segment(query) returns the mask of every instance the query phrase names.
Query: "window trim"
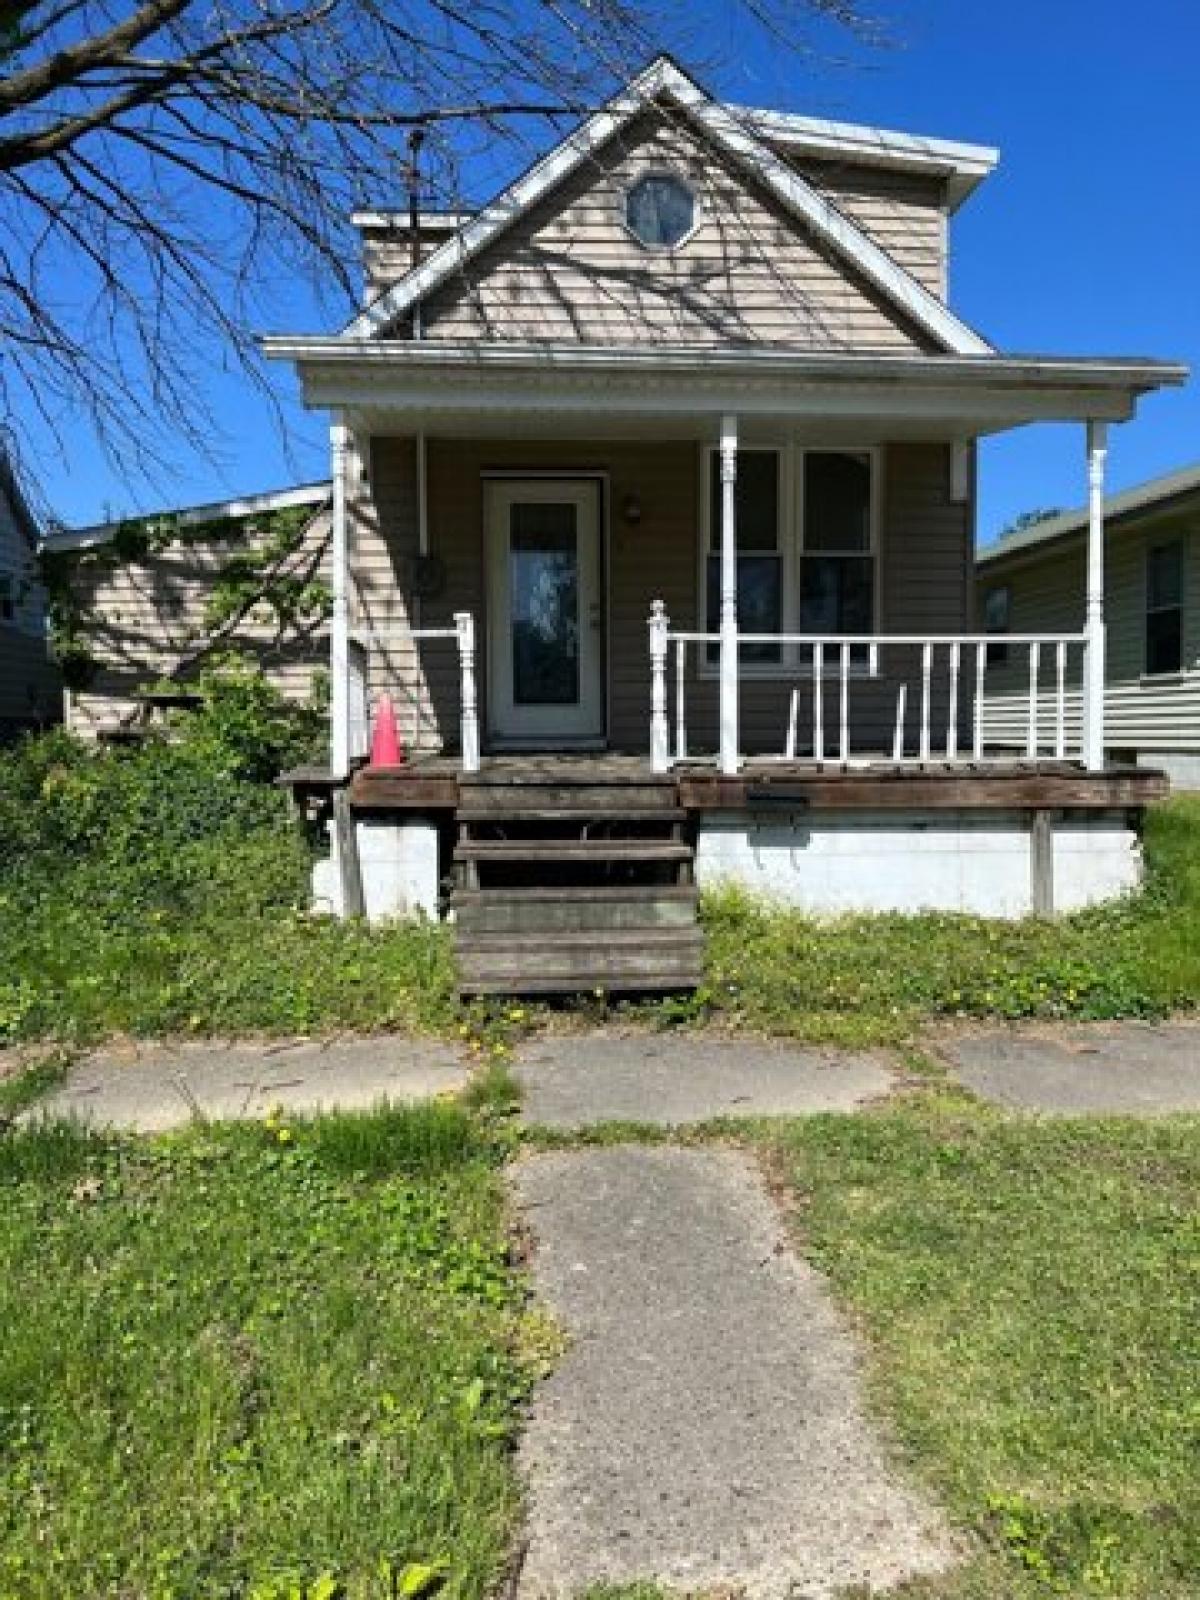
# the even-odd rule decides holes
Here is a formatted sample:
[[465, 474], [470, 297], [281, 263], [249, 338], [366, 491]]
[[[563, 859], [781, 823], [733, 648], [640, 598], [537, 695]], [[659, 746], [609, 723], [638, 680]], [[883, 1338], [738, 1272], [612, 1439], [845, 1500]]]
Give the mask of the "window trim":
[[[781, 632], [799, 633], [801, 563], [806, 552], [804, 533], [804, 458], [809, 454], [845, 454], [867, 457], [871, 467], [870, 546], [863, 552], [820, 551], [815, 554], [869, 556], [874, 562], [872, 603], [875, 633], [880, 629], [883, 607], [883, 495], [884, 447], [878, 444], [850, 443], [822, 444], [795, 441], [739, 443], [739, 452], [772, 451], [780, 458], [779, 528], [778, 532], [781, 561]], [[709, 490], [711, 458], [720, 452], [717, 445], [705, 445], [700, 452], [700, 501], [695, 632], [708, 632], [706, 556], [710, 553], [712, 523]], [[739, 680], [793, 681], [812, 676], [811, 652], [801, 646], [783, 646], [779, 662], [739, 662]], [[719, 662], [708, 662], [706, 646], [697, 646], [698, 678], [711, 680], [719, 677]], [[853, 663], [850, 673], [857, 678], [871, 676], [866, 663]]]
[[[1148, 539], [1143, 548], [1142, 569], [1142, 665], [1141, 678], [1152, 683], [1180, 677], [1187, 671], [1186, 603], [1187, 591], [1187, 540], [1182, 533], [1176, 533], [1164, 538]], [[1179, 662], [1177, 666], [1153, 670], [1149, 663], [1150, 616], [1178, 611], [1180, 639]], [[1152, 607], [1150, 603], [1150, 564], [1153, 556], [1157, 551], [1176, 546], [1179, 552], [1179, 599], [1173, 605]]]
[[[694, 237], [705, 220], [704, 202], [696, 184], [678, 171], [667, 165], [657, 164], [642, 167], [631, 174], [618, 190], [617, 201], [618, 218], [623, 229], [640, 249], [651, 255], [660, 256], [670, 255], [686, 247]], [[630, 223], [628, 213], [629, 197], [638, 184], [650, 178], [665, 178], [680, 185], [692, 199], [692, 224], [675, 243], [650, 243], [642, 239]]]

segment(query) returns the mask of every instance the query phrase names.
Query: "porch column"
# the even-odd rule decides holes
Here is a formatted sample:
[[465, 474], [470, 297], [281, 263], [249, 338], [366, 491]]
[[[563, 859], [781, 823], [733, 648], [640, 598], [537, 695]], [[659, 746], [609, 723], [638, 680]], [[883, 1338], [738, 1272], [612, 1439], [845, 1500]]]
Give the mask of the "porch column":
[[721, 773], [733, 775], [739, 770], [738, 746], [739, 712], [736, 535], [737, 418], [728, 414], [722, 418], [720, 437], [721, 535], [720, 634], [719, 765]]
[[333, 413], [330, 429], [332, 489], [331, 572], [332, 606], [330, 646], [330, 765], [334, 777], [345, 776], [349, 770], [351, 729], [348, 595], [348, 550], [346, 496], [346, 478], [348, 431], [342, 412]]
[[1107, 423], [1092, 420], [1087, 425], [1088, 490], [1088, 532], [1085, 631], [1086, 636], [1083, 693], [1083, 755], [1085, 764], [1090, 771], [1103, 770], [1105, 755], [1105, 723], [1106, 635], [1104, 589], [1104, 508], [1107, 447]]

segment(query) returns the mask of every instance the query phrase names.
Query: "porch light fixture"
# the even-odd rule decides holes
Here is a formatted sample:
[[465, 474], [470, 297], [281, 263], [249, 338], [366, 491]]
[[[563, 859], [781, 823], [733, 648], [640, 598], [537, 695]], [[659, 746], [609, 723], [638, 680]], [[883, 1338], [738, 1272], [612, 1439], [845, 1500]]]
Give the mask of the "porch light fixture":
[[643, 513], [642, 503], [639, 495], [635, 493], [628, 493], [621, 502], [621, 514], [624, 522], [632, 526], [640, 524]]
[[698, 203], [692, 188], [672, 172], [650, 172], [638, 177], [627, 189], [624, 199], [624, 221], [636, 240], [647, 249], [670, 250], [683, 243], [696, 228], [698, 217]]

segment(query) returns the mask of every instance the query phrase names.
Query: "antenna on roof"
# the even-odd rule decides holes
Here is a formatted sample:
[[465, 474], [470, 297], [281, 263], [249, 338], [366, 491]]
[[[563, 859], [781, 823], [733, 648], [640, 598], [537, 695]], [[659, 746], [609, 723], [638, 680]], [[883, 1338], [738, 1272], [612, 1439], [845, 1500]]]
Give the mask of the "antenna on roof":
[[411, 266], [415, 269], [419, 265], [421, 256], [420, 243], [420, 225], [421, 183], [420, 152], [426, 137], [426, 131], [423, 126], [417, 125], [409, 129], [408, 138], [409, 157], [404, 169], [405, 180], [407, 187]]

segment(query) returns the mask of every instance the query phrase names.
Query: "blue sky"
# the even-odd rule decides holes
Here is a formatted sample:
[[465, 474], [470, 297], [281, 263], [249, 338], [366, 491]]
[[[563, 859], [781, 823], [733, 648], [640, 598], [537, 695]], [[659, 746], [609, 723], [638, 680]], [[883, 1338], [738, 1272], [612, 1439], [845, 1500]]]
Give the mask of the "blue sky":
[[[954, 307], [1002, 349], [1021, 352], [1168, 356], [1200, 366], [1200, 120], [1196, 115], [1196, 63], [1200, 56], [1200, 5], [1191, 0], [1033, 0], [881, 0], [893, 42], [883, 48], [838, 48], [839, 58], [797, 64], [764, 47], [738, 59], [734, 49], [721, 50], [726, 65], [706, 75], [710, 86], [736, 100], [998, 145], [1002, 165], [960, 212], [954, 224], [951, 288]], [[270, 488], [326, 472], [325, 423], [301, 411], [290, 374], [272, 376], [286, 416], [283, 430], [240, 375], [213, 371], [207, 398], [225, 420], [217, 464], [180, 449], [167, 486], [132, 485], [78, 433], [68, 463], [48, 463], [43, 486], [51, 504], [66, 522], [82, 522], [167, 501], [180, 504]], [[983, 445], [979, 537], [985, 543], [1022, 509], [1078, 504], [1084, 493], [1082, 428], [1028, 428]], [[1113, 430], [1109, 481], [1115, 490], [1200, 457], [1200, 383], [1148, 399], [1135, 422]], [[294, 292], [282, 295], [277, 330], [325, 328], [330, 320]]]

